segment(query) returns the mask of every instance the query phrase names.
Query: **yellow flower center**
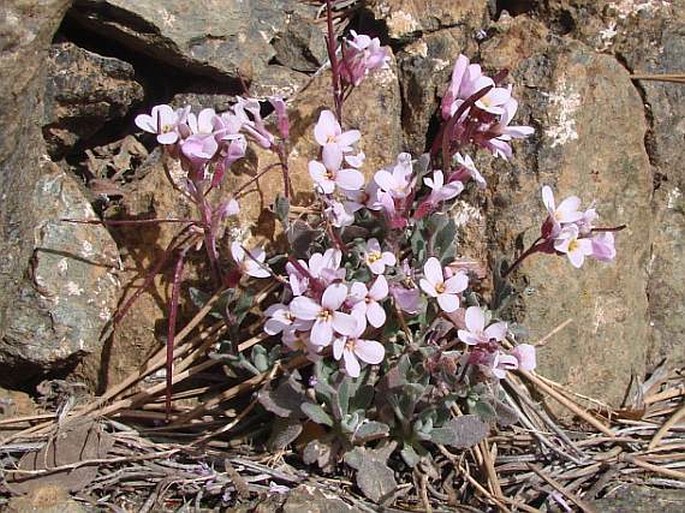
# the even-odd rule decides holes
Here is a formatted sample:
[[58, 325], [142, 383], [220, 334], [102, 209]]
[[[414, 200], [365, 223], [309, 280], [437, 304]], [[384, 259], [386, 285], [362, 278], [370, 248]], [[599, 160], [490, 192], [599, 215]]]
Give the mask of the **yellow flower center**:
[[446, 289], [444, 282], [440, 282], [435, 285], [435, 289], [437, 293], [442, 294]]
[[382, 256], [383, 255], [379, 252], [375, 251], [368, 253], [367, 258], [368, 263], [371, 264], [375, 263], [377, 261], [381, 260]]

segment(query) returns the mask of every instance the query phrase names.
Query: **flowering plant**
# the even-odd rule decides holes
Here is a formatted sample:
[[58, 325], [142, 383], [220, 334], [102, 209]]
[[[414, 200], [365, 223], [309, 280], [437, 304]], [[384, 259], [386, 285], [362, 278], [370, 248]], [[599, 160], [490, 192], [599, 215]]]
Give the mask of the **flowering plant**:
[[[263, 118], [259, 101], [240, 98], [230, 111], [219, 114], [208, 108], [197, 113], [160, 104], [136, 119], [137, 126], [155, 136], [184, 169], [183, 191], [196, 205], [202, 219], [191, 224], [202, 237], [216, 286], [231, 291], [223, 312], [235, 335], [252, 303], [235, 292], [243, 289], [247, 298], [251, 280], [273, 279], [278, 286], [269, 288], [261, 320], [265, 336], [278, 350], [254, 346], [251, 359], [234, 353], [228, 358], [236, 372], [264, 372], [285, 352], [296, 352], [315, 365], [290, 373], [280, 383], [259, 393], [262, 407], [284, 420], [273, 425], [272, 446], [282, 449], [299, 437], [309, 423], [324, 426], [324, 432], [305, 443], [303, 454], [306, 461], [328, 469], [342, 459], [363, 475], [365, 458], [373, 457], [369, 444], [385, 439], [409, 467], [417, 464], [432, 444], [464, 448], [479, 442], [488, 432], [490, 423], [504, 423], [500, 383], [511, 370], [531, 371], [536, 367], [535, 347], [518, 341], [506, 321], [496, 319], [497, 312], [487, 308], [488, 298], [476, 293], [479, 276], [472, 264], [459, 258], [456, 245], [457, 227], [449, 209], [467, 188], [485, 189], [488, 184], [471, 157], [479, 150], [489, 152], [494, 158], [511, 159], [513, 141], [533, 134], [532, 127], [512, 125], [519, 104], [504, 72], [491, 77], [463, 54], [458, 57], [440, 107], [441, 126], [428, 154], [417, 158], [402, 152], [386, 167], [365, 174], [365, 155], [357, 147], [364, 133], [343, 126], [345, 91], [360, 84], [370, 72], [389, 65], [389, 52], [378, 39], [352, 32], [338, 49], [333, 35], [328, 39], [335, 110], [322, 109], [310, 134], [320, 148], [306, 166], [315, 191], [306, 219], [293, 222], [286, 146], [290, 129], [284, 100], [271, 97], [278, 135], [274, 135]], [[268, 256], [262, 247], [248, 249], [244, 240], [229, 240], [231, 266], [219, 254], [220, 227], [239, 213], [238, 190], [213, 205], [207, 193], [219, 187], [234, 163], [245, 156], [249, 142], [273, 151], [279, 156], [285, 188], [274, 207], [291, 247], [282, 255]], [[547, 212], [539, 238], [500, 276], [504, 278], [534, 252], [565, 256], [574, 267], [581, 267], [588, 256], [606, 262], [615, 258], [613, 228], [595, 228], [597, 213], [593, 206], [581, 212], [580, 199], [572, 195], [557, 206], [551, 187], [543, 186], [542, 195]], [[305, 248], [295, 246], [303, 232], [309, 240]], [[168, 342], [173, 347], [172, 326]]]

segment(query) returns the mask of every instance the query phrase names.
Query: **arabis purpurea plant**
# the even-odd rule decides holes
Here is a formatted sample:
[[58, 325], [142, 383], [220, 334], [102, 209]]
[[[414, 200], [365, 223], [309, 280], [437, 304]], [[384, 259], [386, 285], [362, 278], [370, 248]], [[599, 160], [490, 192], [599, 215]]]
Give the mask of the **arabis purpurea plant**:
[[[458, 56], [438, 113], [442, 122], [430, 154], [416, 158], [405, 152], [366, 179], [364, 154], [359, 149], [364, 127], [347, 129], [341, 119], [347, 90], [360, 84], [369, 73], [388, 66], [390, 53], [378, 39], [352, 32], [339, 48], [333, 36], [328, 39], [335, 111], [323, 108], [310, 132], [319, 149], [306, 166], [315, 191], [306, 216], [294, 221], [289, 214], [289, 189], [286, 151], [289, 127], [284, 100], [270, 99], [277, 118], [275, 136], [262, 118], [260, 102], [240, 98], [229, 112], [177, 110], [162, 104], [136, 119], [136, 125], [155, 136], [186, 171], [185, 192], [196, 204], [202, 220], [199, 226], [217, 283], [248, 295], [251, 280], [275, 277], [281, 285], [262, 313], [263, 331], [287, 351], [299, 352], [316, 364], [309, 373], [309, 395], [295, 373], [274, 393], [261, 396], [264, 407], [294, 423], [309, 420], [327, 427], [329, 433], [317, 442], [328, 448], [324, 455], [308, 444], [304, 459], [326, 467], [337, 462], [336, 453], [344, 453], [380, 438], [396, 439], [405, 463], [414, 465], [432, 442], [464, 448], [488, 434], [484, 423], [495, 421], [502, 407], [498, 383], [510, 371], [535, 369], [535, 348], [518, 342], [506, 322], [492, 318], [487, 299], [473, 292], [479, 278], [471, 265], [456, 258], [456, 224], [449, 210], [468, 187], [482, 190], [488, 185], [471, 158], [479, 150], [507, 160], [513, 155], [512, 143], [534, 133], [531, 127], [512, 124], [518, 108], [514, 87], [502, 72], [491, 77], [465, 56]], [[240, 239], [221, 246], [216, 239], [225, 220], [240, 211], [235, 195], [211, 205], [207, 193], [220, 186], [234, 163], [244, 157], [249, 143], [274, 151], [280, 156], [286, 196], [278, 198], [274, 208], [292, 246], [285, 255], [269, 255], [261, 248], [248, 249]], [[621, 228], [596, 228], [596, 208], [580, 209], [580, 199], [573, 195], [556, 204], [551, 188], [544, 185], [542, 195], [547, 212], [539, 238], [504, 272], [504, 277], [534, 252], [566, 257], [574, 267], [582, 267], [587, 257], [610, 262], [616, 255], [613, 232]], [[261, 364], [242, 358], [243, 367], [256, 372], [269, 366], [266, 350], [257, 351]], [[300, 408], [274, 406], [286, 392], [303, 403]], [[453, 406], [457, 404], [479, 416], [455, 419]], [[226, 269], [218, 248], [229, 246], [232, 266]], [[277, 445], [291, 442], [300, 432], [292, 429]], [[461, 422], [467, 422], [474, 439], [465, 440]], [[304, 234], [308, 240], [304, 247], [296, 242]]]

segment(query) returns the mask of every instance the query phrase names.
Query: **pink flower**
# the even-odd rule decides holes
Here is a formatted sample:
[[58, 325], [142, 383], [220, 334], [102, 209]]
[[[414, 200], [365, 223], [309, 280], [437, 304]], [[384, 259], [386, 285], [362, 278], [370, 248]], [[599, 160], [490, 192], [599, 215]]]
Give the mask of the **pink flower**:
[[616, 255], [614, 236], [612, 232], [595, 232], [590, 239], [592, 246], [592, 251], [591, 256], [597, 260], [605, 262], [612, 261]]
[[413, 172], [413, 168], [411, 160], [411, 155], [407, 153], [402, 153], [398, 155], [396, 164], [390, 172], [386, 169], [379, 170], [374, 175], [374, 180], [381, 191], [385, 192], [393, 198], [400, 199], [406, 198], [412, 191], [414, 184], [412, 177]]
[[309, 173], [312, 179], [324, 194], [332, 194], [336, 186], [344, 190], [358, 190], [362, 188], [364, 184], [364, 178], [361, 172], [355, 169], [340, 169], [342, 162], [342, 154], [334, 154], [324, 159], [324, 163], [313, 160], [309, 162]]
[[505, 338], [508, 327], [506, 322], [497, 322], [485, 328], [485, 316], [483, 310], [475, 305], [466, 309], [464, 320], [465, 321], [466, 330], [458, 329], [458, 338], [467, 345], [475, 345], [488, 343], [492, 340], [501, 341]]
[[424, 265], [424, 277], [420, 281], [420, 287], [428, 296], [436, 298], [441, 309], [447, 313], [454, 312], [459, 306], [460, 301], [458, 294], [465, 290], [468, 285], [468, 278], [465, 273], [459, 272], [445, 280], [444, 271], [437, 258], [431, 256]]
[[[469, 155], [462, 156], [459, 152], [455, 156], [461, 170], [465, 171], [467, 175], [471, 177], [476, 183], [479, 188], [485, 189], [487, 184], [484, 178], [477, 168]], [[463, 182], [465, 181], [459, 176], [452, 175], [450, 181], [457, 179]]]
[[352, 38], [345, 41], [345, 47], [340, 71], [341, 77], [344, 81], [357, 87], [367, 75], [373, 70], [387, 67], [390, 59], [389, 52], [386, 47], [381, 47], [379, 39], [375, 38], [371, 39], [368, 35], [358, 35], [354, 30], [350, 31]]
[[583, 213], [578, 210], [581, 202], [580, 198], [576, 196], [571, 196], [564, 199], [557, 208], [552, 189], [546, 185], [542, 189], [542, 194], [543, 202], [548, 212], [548, 221], [551, 225], [550, 232], [550, 236], [555, 236], [560, 231], [562, 223], [573, 223], [583, 218]]
[[349, 202], [342, 203], [334, 200], [329, 202], [325, 210], [327, 216], [333, 226], [340, 228], [347, 226], [351, 226], [354, 222], [354, 210], [351, 211], [349, 207]]
[[320, 113], [319, 119], [314, 129], [314, 136], [317, 143], [323, 147], [322, 154], [324, 162], [331, 158], [336, 161], [339, 155], [341, 160], [344, 153], [348, 153], [352, 151], [352, 144], [356, 143], [360, 138], [361, 134], [359, 130], [351, 130], [344, 132], [334, 114], [329, 110], [325, 110]]
[[157, 134], [157, 140], [160, 144], [167, 145], [175, 144], [179, 139], [177, 128], [179, 124], [185, 123], [190, 107], [174, 111], [169, 105], [163, 104], [152, 107], [151, 115], [143, 114], [137, 115], [134, 121], [137, 126], [146, 132], [150, 133]]
[[393, 283], [390, 287], [390, 293], [394, 300], [397, 307], [404, 312], [410, 315], [418, 314], [420, 298], [420, 292], [418, 288], [414, 286], [406, 286], [402, 284]]
[[281, 303], [277, 303], [268, 307], [264, 313], [268, 318], [264, 325], [264, 330], [267, 334], [272, 335], [287, 331], [293, 331], [297, 330], [302, 331], [311, 329], [312, 322], [299, 320], [291, 313], [289, 307]]
[[518, 368], [525, 371], [530, 371], [536, 369], [536, 352], [535, 347], [529, 344], [519, 344], [511, 351], [511, 355], [517, 359], [518, 363]]
[[492, 365], [492, 374], [499, 379], [505, 379], [507, 371], [515, 370], [519, 368], [519, 361], [515, 356], [499, 351], [495, 353]]
[[359, 318], [359, 322], [356, 323], [356, 328], [348, 336], [342, 337], [336, 337], [333, 341], [333, 356], [338, 361], [342, 359], [345, 372], [351, 377], [355, 378], [359, 376], [361, 368], [360, 361], [369, 364], [379, 364], [383, 359], [385, 355], [385, 350], [382, 344], [377, 341], [364, 339], [360, 338], [366, 327], [363, 318]]
[[458, 195], [463, 191], [464, 187], [463, 183], [459, 181], [452, 181], [446, 184], [445, 185], [443, 172], [439, 170], [433, 171], [433, 177], [428, 177], [424, 178], [424, 182], [431, 190], [429, 201], [434, 204], [452, 199]]
[[231, 253], [241, 272], [250, 276], [258, 278], [266, 278], [271, 276], [264, 263], [266, 255], [262, 248], [256, 248], [247, 254], [240, 243], [234, 240], [231, 245]]
[[364, 261], [373, 274], [380, 275], [385, 272], [385, 267], [395, 265], [396, 261], [394, 254], [388, 251], [382, 251], [380, 244], [376, 238], [370, 238], [367, 243], [363, 255]]
[[355, 303], [352, 308], [352, 313], [366, 318], [373, 327], [378, 328], [382, 326], [386, 320], [386, 312], [379, 303], [387, 298], [389, 290], [386, 278], [382, 275], [379, 275], [369, 290], [364, 283], [359, 282], [355, 282], [351, 285], [350, 292], [350, 298]]
[[339, 311], [346, 299], [348, 291], [347, 286], [341, 283], [335, 283], [327, 287], [322, 296], [320, 304], [308, 297], [302, 296], [295, 297], [290, 304], [290, 310], [296, 318], [305, 321], [314, 321], [311, 331], [311, 341], [315, 346], [329, 346], [335, 333], [345, 336], [350, 335], [356, 330], [357, 322], [353, 316]]
[[290, 125], [285, 101], [281, 97], [273, 96], [268, 98], [269, 101], [274, 108], [277, 119], [277, 125], [281, 138], [285, 140], [289, 138]]
[[328, 286], [332, 282], [345, 278], [345, 269], [340, 269], [340, 265], [342, 260], [342, 254], [338, 249], [331, 248], [322, 253], [315, 253], [310, 256], [308, 263], [303, 260], [298, 260], [296, 265], [291, 262], [286, 263], [286, 271], [288, 272], [290, 285], [294, 295], [298, 296], [304, 294], [308, 291], [310, 278], [320, 281], [324, 286]]
[[579, 231], [577, 225], [570, 224], [563, 227], [557, 236], [554, 241], [554, 247], [556, 251], [566, 254], [569, 260], [574, 267], [579, 268], [583, 265], [586, 256], [592, 255], [593, 251], [592, 241], [587, 238], [579, 238]]

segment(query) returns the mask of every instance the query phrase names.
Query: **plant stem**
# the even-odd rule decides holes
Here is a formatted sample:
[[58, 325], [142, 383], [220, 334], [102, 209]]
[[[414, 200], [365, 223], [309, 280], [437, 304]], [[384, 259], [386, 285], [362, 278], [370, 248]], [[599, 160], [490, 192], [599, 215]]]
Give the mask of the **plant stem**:
[[523, 252], [511, 266], [503, 273], [501, 277], [505, 278], [515, 269], [528, 257], [533, 254], [541, 250], [541, 249], [544, 244], [541, 243], [546, 240], [540, 235], [531, 245], [527, 250]]
[[326, 0], [327, 24], [327, 51], [331, 65], [333, 93], [334, 97], [335, 109], [338, 121], [342, 126], [342, 114], [343, 94], [341, 85], [340, 70], [340, 62], [337, 56], [336, 40], [333, 25], [332, 0]]

